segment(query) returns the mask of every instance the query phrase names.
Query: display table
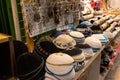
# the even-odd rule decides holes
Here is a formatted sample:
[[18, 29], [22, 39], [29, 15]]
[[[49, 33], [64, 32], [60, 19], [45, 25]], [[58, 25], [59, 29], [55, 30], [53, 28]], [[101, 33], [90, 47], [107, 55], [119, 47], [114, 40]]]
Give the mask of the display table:
[[99, 51], [95, 53], [93, 57], [88, 60], [86, 64], [84, 69], [76, 73], [75, 80], [99, 80], [99, 76], [100, 72], [99, 73], [100, 69], [100, 64], [101, 56], [101, 52], [105, 47], [104, 45]]
[[[76, 73], [75, 80], [104, 80], [109, 70], [107, 72], [104, 76], [101, 77], [100, 74], [100, 69], [101, 55], [102, 53], [100, 52], [104, 50], [103, 49], [108, 45], [112, 43], [111, 42], [115, 41], [115, 40], [119, 35], [120, 37], [120, 32], [118, 32], [118, 34], [111, 40], [98, 51], [97, 51], [93, 57], [88, 60], [86, 64], [84, 69]], [[120, 49], [119, 50], [120, 52]]]
[[15, 61], [14, 48], [12, 37], [8, 35], [0, 33], [0, 43], [9, 42], [10, 55], [10, 58], [11, 62], [10, 60], [11, 64], [11, 69], [12, 73], [11, 71], [13, 77], [14, 75], [14, 67]]

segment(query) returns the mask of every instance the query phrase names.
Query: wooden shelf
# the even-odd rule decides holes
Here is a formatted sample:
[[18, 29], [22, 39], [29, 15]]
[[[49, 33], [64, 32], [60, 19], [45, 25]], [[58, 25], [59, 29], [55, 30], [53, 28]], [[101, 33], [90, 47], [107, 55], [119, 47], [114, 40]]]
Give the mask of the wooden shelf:
[[9, 41], [10, 36], [3, 34], [0, 33], [0, 43], [6, 42]]
[[[101, 76], [100, 73], [100, 69], [101, 55], [101, 51], [103, 51], [103, 50], [107, 45], [111, 44], [111, 42], [115, 40], [116, 37], [117, 39], [117, 37], [120, 33], [119, 31], [118, 33], [114, 38], [114, 39], [111, 40], [105, 45], [97, 52], [96, 52], [94, 56], [88, 60], [86, 64], [84, 69], [76, 73], [75, 80], [104, 80], [105, 76], [107, 75], [109, 71], [108, 69], [105, 74], [104, 75], [104, 76]], [[86, 77], [88, 78], [83, 78], [83, 76]]]
[[14, 75], [14, 71], [15, 61], [14, 48], [12, 37], [8, 35], [1, 33], [0, 34], [0, 43], [9, 42], [10, 55], [11, 65], [11, 71], [13, 77]]
[[[79, 77], [87, 70], [90, 70], [87, 68], [90, 68], [94, 63], [94, 61], [100, 57], [101, 59], [101, 52], [105, 47], [104, 45], [98, 52], [94, 53], [94, 56], [89, 59], [86, 64], [84, 69], [79, 71], [79, 72], [76, 73], [75, 80], [80, 79]], [[100, 66], [99, 62], [101, 61], [98, 61], [98, 66]], [[89, 79], [87, 80], [91, 80], [93, 79]], [[96, 67], [95, 65], [94, 67]], [[93, 72], [93, 74], [94, 74], [94, 73]]]

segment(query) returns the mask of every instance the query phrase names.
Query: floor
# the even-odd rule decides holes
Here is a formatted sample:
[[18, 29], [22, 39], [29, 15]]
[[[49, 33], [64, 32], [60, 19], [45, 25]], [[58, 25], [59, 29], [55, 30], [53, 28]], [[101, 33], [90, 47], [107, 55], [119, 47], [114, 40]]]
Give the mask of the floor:
[[116, 59], [114, 63], [114, 65], [109, 72], [105, 79], [106, 80], [120, 80], [120, 52]]

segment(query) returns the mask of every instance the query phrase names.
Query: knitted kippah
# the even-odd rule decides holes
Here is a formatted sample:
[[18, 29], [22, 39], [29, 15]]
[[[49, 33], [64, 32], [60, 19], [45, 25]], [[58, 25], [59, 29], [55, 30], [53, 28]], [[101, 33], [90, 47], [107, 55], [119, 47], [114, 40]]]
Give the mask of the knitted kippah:
[[67, 49], [72, 48], [76, 45], [76, 41], [70, 36], [65, 34], [61, 34], [63, 35], [60, 35], [56, 38], [53, 40], [53, 42], [56, 46], [57, 48], [62, 49]]

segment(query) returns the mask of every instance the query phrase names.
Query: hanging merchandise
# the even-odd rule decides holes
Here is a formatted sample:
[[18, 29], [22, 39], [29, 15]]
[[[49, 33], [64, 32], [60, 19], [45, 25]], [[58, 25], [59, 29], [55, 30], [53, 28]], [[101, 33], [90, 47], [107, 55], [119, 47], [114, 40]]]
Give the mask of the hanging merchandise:
[[96, 1], [94, 5], [94, 10], [99, 11], [100, 9], [100, 1]]
[[117, 22], [113, 22], [110, 26], [110, 27], [105, 30], [107, 31], [113, 31], [118, 24]]
[[115, 22], [120, 21], [120, 15], [119, 15], [113, 19], [115, 20], [113, 21], [117, 21]]
[[55, 80], [74, 80], [75, 76], [75, 72], [73, 66], [73, 62], [74, 62], [73, 58], [68, 55], [64, 53], [54, 53], [52, 54], [48, 57], [46, 61], [46, 65], [45, 70], [46, 68], [45, 80], [52, 80], [50, 79]]
[[[27, 28], [26, 32], [28, 33], [30, 37], [33, 37], [43, 33], [49, 31], [53, 29], [55, 29], [55, 25], [53, 21], [53, 18], [49, 18], [48, 14], [46, 13], [48, 13], [47, 6], [44, 0], [42, 1], [36, 1], [32, 2], [34, 1], [30, 2], [21, 2], [23, 17], [24, 23], [26, 28]], [[52, 16], [52, 13], [51, 14]]]
[[57, 29], [58, 31], [70, 28], [73, 24], [74, 22], [73, 17], [74, 19], [71, 6], [73, 6], [72, 3], [72, 1], [59, 1], [59, 0], [55, 2], [53, 7], [54, 21], [57, 27]]
[[100, 24], [101, 31], [102, 29], [104, 31], [109, 25], [109, 24], [105, 22], [105, 24], [104, 22], [101, 26]]
[[106, 15], [108, 16], [105, 16], [93, 23], [95, 25], [99, 25], [103, 24], [106, 20], [110, 19], [111, 15]]
[[81, 1], [84, 7], [84, 10], [82, 12], [83, 15], [93, 14], [94, 12], [94, 11], [91, 5], [89, 0], [87, 1], [88, 0], [85, 1]]
[[94, 14], [97, 15], [102, 15], [103, 13], [103, 11], [94, 11]]
[[94, 9], [95, 5], [95, 1], [93, 0], [90, 2], [92, 8]]
[[106, 23], [110, 25], [113, 21], [114, 23], [114, 19], [112, 18], [106, 21]]
[[119, 0], [107, 0], [107, 6], [108, 10], [112, 9], [116, 10], [117, 8], [119, 11], [120, 7], [120, 4], [119, 6], [120, 2]]
[[82, 16], [82, 19], [85, 20], [89, 19], [94, 17], [94, 14], [90, 14], [88, 15]]

